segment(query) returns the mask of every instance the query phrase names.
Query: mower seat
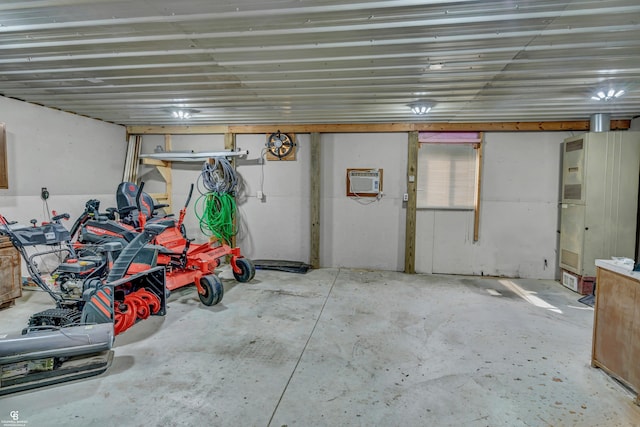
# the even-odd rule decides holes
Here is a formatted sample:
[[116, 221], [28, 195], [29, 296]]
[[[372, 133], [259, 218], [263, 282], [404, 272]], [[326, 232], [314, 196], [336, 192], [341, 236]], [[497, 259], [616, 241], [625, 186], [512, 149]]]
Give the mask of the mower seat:
[[[139, 189], [137, 184], [129, 182], [123, 182], [117, 186], [116, 195], [117, 209], [123, 221], [137, 227], [138, 212], [136, 199]], [[158, 213], [157, 209], [163, 208], [169, 206], [166, 204], [156, 204], [151, 196], [147, 192], [142, 192], [140, 196], [140, 208], [147, 221], [166, 219], [167, 215], [163, 213]]]

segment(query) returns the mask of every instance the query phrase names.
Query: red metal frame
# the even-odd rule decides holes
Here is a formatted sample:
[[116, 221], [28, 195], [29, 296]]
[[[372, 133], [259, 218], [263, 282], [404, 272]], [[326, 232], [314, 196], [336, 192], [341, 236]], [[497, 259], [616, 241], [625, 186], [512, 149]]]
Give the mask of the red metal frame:
[[[157, 236], [152, 243], [164, 247], [169, 250], [172, 254], [158, 254], [158, 265], [168, 266], [165, 274], [166, 280], [166, 288], [171, 291], [187, 285], [195, 284], [199, 294], [205, 295], [205, 290], [200, 284], [200, 280], [203, 276], [214, 274], [215, 270], [220, 264], [220, 258], [230, 255], [230, 263], [233, 270], [236, 274], [241, 274], [242, 270], [237, 266], [236, 259], [242, 257], [239, 247], [233, 248], [225, 244], [217, 246], [212, 246], [213, 243], [197, 244], [191, 244], [184, 236], [181, 231], [186, 211], [186, 206], [180, 210], [178, 221], [173, 226], [168, 228]], [[171, 267], [171, 260], [183, 256], [186, 245], [189, 245], [186, 255], [186, 265], [182, 268]], [[146, 218], [140, 210], [138, 219], [141, 230], [146, 223]]]

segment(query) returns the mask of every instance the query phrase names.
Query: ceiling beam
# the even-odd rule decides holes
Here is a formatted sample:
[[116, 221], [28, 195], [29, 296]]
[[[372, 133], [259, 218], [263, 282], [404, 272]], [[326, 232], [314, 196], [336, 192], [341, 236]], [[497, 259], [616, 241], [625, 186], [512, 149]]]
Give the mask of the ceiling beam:
[[[572, 131], [588, 131], [590, 127], [590, 120], [575, 121], [522, 122], [452, 123], [394, 123], [372, 124], [306, 124], [214, 125], [167, 125], [157, 126], [143, 125], [127, 126], [127, 132], [132, 135], [145, 134], [262, 134], [270, 133], [280, 130], [284, 132], [301, 133], [371, 133], [394, 132], [429, 131], [480, 131], [491, 132]], [[630, 125], [630, 120], [611, 120], [611, 130], [628, 130]]]

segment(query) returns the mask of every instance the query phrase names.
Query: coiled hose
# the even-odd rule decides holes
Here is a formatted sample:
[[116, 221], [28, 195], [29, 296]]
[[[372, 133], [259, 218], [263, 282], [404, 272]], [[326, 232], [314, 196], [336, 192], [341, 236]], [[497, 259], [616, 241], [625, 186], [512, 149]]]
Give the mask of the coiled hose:
[[232, 238], [237, 232], [235, 221], [237, 208], [235, 198], [235, 193], [238, 182], [236, 173], [232, 165], [226, 158], [214, 158], [212, 163], [204, 162], [198, 183], [198, 189], [201, 195], [195, 202], [195, 213], [199, 221], [200, 230], [207, 236], [213, 236], [224, 243], [230, 244]]

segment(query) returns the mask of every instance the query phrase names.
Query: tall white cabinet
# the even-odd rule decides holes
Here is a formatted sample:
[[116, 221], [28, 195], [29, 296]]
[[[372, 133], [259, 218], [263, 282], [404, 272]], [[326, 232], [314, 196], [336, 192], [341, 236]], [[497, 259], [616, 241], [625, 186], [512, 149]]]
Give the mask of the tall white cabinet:
[[563, 284], [568, 271], [579, 279], [596, 277], [595, 260], [616, 257], [634, 258], [636, 245], [636, 233], [640, 168], [640, 132], [624, 131], [615, 132], [591, 132], [565, 139], [563, 153], [562, 190], [560, 236], [560, 266], [563, 271]]

